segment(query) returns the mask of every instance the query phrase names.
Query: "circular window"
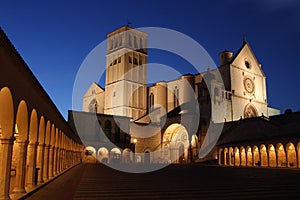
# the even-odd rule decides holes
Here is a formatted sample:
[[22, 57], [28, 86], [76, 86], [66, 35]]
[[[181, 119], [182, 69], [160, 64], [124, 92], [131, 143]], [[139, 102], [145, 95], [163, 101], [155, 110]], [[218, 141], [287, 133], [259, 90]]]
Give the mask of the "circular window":
[[246, 77], [243, 82], [244, 82], [244, 87], [247, 93], [252, 94], [253, 94], [255, 89], [255, 85], [253, 81], [250, 77]]

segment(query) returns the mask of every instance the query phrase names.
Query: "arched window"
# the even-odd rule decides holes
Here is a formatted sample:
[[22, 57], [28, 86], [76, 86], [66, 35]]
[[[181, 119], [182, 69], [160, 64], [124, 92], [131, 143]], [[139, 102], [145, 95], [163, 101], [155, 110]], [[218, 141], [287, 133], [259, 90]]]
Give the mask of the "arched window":
[[154, 108], [154, 95], [152, 92], [149, 97], [149, 108], [151, 112]]
[[112, 129], [110, 120], [106, 120], [105, 123], [105, 127], [104, 131], [106, 136], [110, 141], [111, 138], [111, 131]]
[[128, 38], [128, 44], [131, 48], [132, 44], [131, 35], [129, 33]]
[[134, 48], [137, 49], [138, 47], [137, 40], [136, 36], [134, 36]]
[[218, 99], [219, 97], [219, 90], [216, 86], [214, 89], [214, 102], [215, 104]]
[[140, 40], [140, 44], [139, 45], [141, 50], [143, 50], [144, 46], [143, 45], [143, 41], [141, 37]]
[[174, 108], [178, 107], [179, 105], [179, 91], [177, 86], [176, 85], [173, 93], [174, 95]]

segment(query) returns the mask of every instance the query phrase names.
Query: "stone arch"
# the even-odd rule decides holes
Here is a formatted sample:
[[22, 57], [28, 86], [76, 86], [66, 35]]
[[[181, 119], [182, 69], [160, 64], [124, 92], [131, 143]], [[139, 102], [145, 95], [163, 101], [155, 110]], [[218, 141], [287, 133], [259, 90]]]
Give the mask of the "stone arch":
[[27, 152], [26, 171], [26, 185], [25, 183], [26, 188], [30, 189], [34, 187], [37, 183], [36, 170], [37, 152], [38, 132], [38, 117], [37, 113], [35, 109], [32, 109], [30, 117], [29, 128], [29, 142]]
[[127, 148], [126, 147], [123, 151], [122, 156], [122, 161], [125, 163], [132, 163], [133, 161], [133, 153], [131, 149]]
[[277, 167], [277, 158], [275, 148], [273, 144], [269, 144], [268, 147], [268, 153], [269, 157], [268, 164], [269, 162], [269, 167]]
[[108, 163], [109, 161], [109, 152], [107, 148], [103, 147], [102, 147], [98, 149], [97, 156], [98, 154], [97, 160], [101, 163]]
[[12, 161], [13, 141], [13, 134], [14, 116], [15, 118], [14, 111], [14, 106], [12, 94], [8, 87], [3, 87], [0, 92], [0, 133], [1, 139], [0, 137], [1, 142], [0, 147], [0, 184], [1, 182], [0, 198], [5, 199], [9, 199], [10, 184], [11, 168]]
[[39, 125], [38, 132], [39, 130], [38, 135], [38, 143], [40, 144], [44, 144], [45, 142], [45, 126], [46, 128], [45, 124], [45, 120], [43, 116], [41, 116], [39, 121]]
[[111, 148], [110, 155], [110, 162], [115, 163], [119, 163], [121, 160], [121, 152], [119, 148], [113, 148], [112, 150]]
[[249, 118], [256, 117], [258, 116], [258, 112], [254, 105], [251, 103], [250, 103], [246, 105], [244, 111], [244, 118]]
[[17, 112], [16, 115], [16, 120], [14, 132], [14, 135], [16, 139], [13, 146], [12, 161], [12, 169], [15, 170], [15, 176], [11, 176], [10, 189], [13, 193], [25, 193], [25, 186], [26, 164], [27, 151], [28, 139], [28, 110], [26, 102], [23, 100], [21, 100], [18, 106]]
[[252, 150], [250, 146], [247, 146], [246, 149], [246, 158], [247, 162], [246, 165], [249, 166], [253, 166], [253, 159]]
[[29, 142], [32, 143], [36, 143], [38, 140], [38, 119], [37, 112], [34, 108], [31, 112], [30, 118], [29, 129]]
[[96, 149], [92, 146], [87, 146], [84, 150], [83, 155], [84, 153], [83, 158], [83, 162], [88, 163], [96, 163]]
[[51, 127], [50, 143], [49, 150], [49, 176], [50, 178], [54, 177], [53, 171], [54, 167], [54, 151], [55, 139], [56, 129], [54, 124], [52, 124]]
[[298, 160], [297, 164], [298, 162], [298, 168], [300, 168], [300, 142], [298, 142], [296, 147], [297, 157], [297, 162]]
[[242, 166], [246, 166], [247, 162], [246, 164], [246, 152], [244, 147], [242, 145], [240, 148], [240, 165]]
[[223, 148], [219, 148], [218, 153], [218, 164], [220, 165], [224, 165], [224, 153]]
[[43, 162], [44, 160], [43, 167], [43, 180], [46, 181], [49, 179], [49, 152], [51, 136], [51, 122], [48, 120], [46, 124], [45, 135], [45, 142], [44, 151], [44, 155]]
[[[198, 156], [198, 151], [199, 153], [198, 148], [199, 145], [198, 144], [199, 139], [198, 141], [198, 136], [194, 134], [193, 136], [192, 134], [191, 141], [191, 147], [192, 159], [195, 160]], [[225, 160], [221, 161], [224, 162], [224, 161]]]
[[276, 147], [277, 157], [277, 166], [280, 167], [285, 167], [287, 165], [286, 154], [284, 147], [282, 144], [283, 143], [278, 143]]
[[260, 152], [260, 156], [261, 166], [266, 166], [264, 167], [268, 166], [268, 158], [266, 146], [263, 144], [261, 144], [259, 148]]
[[189, 139], [188, 133], [186, 128], [183, 125], [176, 123], [169, 125], [168, 127], [165, 131], [163, 137], [163, 142], [162, 146], [164, 151], [164, 158], [165, 162], [169, 162], [186, 163], [188, 160]]
[[26, 102], [23, 100], [21, 100], [18, 106], [17, 112], [16, 115], [16, 121], [14, 135], [17, 140], [22, 141], [27, 141], [28, 139], [28, 126], [29, 122], [28, 117], [28, 111]]
[[235, 161], [235, 157], [233, 148], [231, 147], [229, 147], [229, 164], [230, 166], [234, 166]]
[[239, 149], [240, 148], [236, 147], [234, 149], [234, 162], [235, 160], [234, 165], [236, 166], [240, 166], [240, 154]]
[[146, 150], [145, 152], [144, 150], [144, 163], [148, 164], [151, 163], [151, 158], [150, 154], [151, 156], [150, 150]]
[[0, 125], [1, 129], [0, 134], [2, 137], [3, 138], [8, 139], [12, 137], [13, 135], [14, 114], [14, 110], [13, 101], [12, 95], [9, 89], [10, 88], [5, 87], [1, 89], [0, 94]]
[[45, 120], [43, 116], [41, 116], [39, 121], [38, 136], [37, 156], [36, 166], [38, 170], [38, 175], [37, 180], [38, 184], [40, 184], [44, 182], [43, 179], [44, 161], [44, 156], [45, 138], [45, 128], [46, 130]]
[[46, 124], [45, 135], [45, 143], [46, 145], [50, 145], [51, 135], [51, 122], [48, 120]]
[[229, 165], [229, 154], [227, 146], [225, 149], [224, 147], [224, 165]]
[[[58, 174], [58, 170], [59, 156], [58, 157], [59, 153], [59, 135], [60, 131], [57, 127], [56, 129], [55, 136], [54, 152], [54, 175], [57, 175]], [[76, 144], [74, 141], [74, 145], [76, 146]]]
[[252, 148], [253, 152], [253, 166], [259, 166], [260, 165], [260, 161], [259, 148], [257, 146], [253, 146], [253, 150]]
[[290, 167], [297, 167], [297, 158], [296, 151], [295, 147], [293, 143], [289, 142], [286, 146], [287, 162], [287, 166]]

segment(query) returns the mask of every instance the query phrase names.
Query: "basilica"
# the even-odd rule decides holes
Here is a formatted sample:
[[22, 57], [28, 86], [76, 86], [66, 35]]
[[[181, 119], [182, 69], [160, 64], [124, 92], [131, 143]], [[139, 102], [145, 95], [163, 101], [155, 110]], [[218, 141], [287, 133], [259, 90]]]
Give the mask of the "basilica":
[[[279, 110], [268, 106], [266, 79], [262, 66], [256, 58], [248, 42], [244, 40], [242, 45], [236, 53], [229, 51], [220, 52], [220, 63], [219, 67], [196, 74], [185, 74], [170, 81], [160, 81], [151, 85], [147, 84], [147, 60], [148, 56], [147, 47], [148, 34], [127, 26], [123, 26], [107, 35], [106, 70], [106, 79], [104, 88], [94, 82], [90, 86], [82, 98], [82, 111], [69, 111], [69, 122], [75, 128], [80, 130], [83, 134], [79, 134], [95, 159], [100, 162], [108, 162], [114, 158], [123, 162], [146, 162], [157, 163], [166, 162], [185, 163], [199, 160], [198, 152], [207, 137], [210, 125], [226, 123], [243, 119], [262, 116], [266, 118], [280, 114]], [[74, 117], [84, 121], [101, 125], [97, 135], [94, 130], [95, 125], [77, 127], [74, 122]], [[214, 148], [210, 154], [210, 158], [215, 158], [218, 151]], [[130, 152], [134, 152], [137, 156], [133, 159]], [[118, 146], [107, 143], [108, 139]], [[92, 120], [91, 116], [97, 116], [97, 120]], [[220, 73], [221, 79], [216, 78]], [[120, 124], [125, 124], [121, 129]]]

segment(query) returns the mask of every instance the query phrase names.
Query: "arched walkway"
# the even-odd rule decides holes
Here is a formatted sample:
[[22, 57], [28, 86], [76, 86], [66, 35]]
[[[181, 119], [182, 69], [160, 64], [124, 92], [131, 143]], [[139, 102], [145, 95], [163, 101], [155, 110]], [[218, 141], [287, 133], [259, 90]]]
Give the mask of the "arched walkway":
[[83, 162], [90, 163], [96, 163], [96, 151], [94, 147], [90, 146], [89, 146], [85, 148], [83, 159]]
[[[0, 128], [0, 199], [7, 199], [14, 198], [21, 193], [31, 190], [38, 185], [66, 169], [80, 162], [80, 155], [82, 151], [82, 144], [79, 137], [73, 132], [57, 109], [52, 101], [38, 82], [2, 30], [0, 30], [1, 45], [0, 46], [0, 64]], [[62, 132], [63, 137], [56, 138], [54, 135], [60, 131], [60, 128], [64, 129], [65, 133]], [[56, 140], [59, 145], [55, 146]], [[57, 168], [58, 164], [63, 167]], [[63, 142], [63, 138], [66, 138]]]
[[300, 149], [300, 142], [298, 142], [296, 148], [293, 142], [288, 142], [285, 147], [281, 142], [276, 144], [276, 148], [273, 144], [261, 144], [258, 148], [255, 144], [253, 147], [247, 146], [246, 149], [242, 146], [238, 147], [223, 147], [218, 149], [218, 165], [240, 166], [277, 167], [300, 168], [300, 161], [299, 157]]
[[295, 147], [293, 143], [289, 143], [286, 145], [287, 159], [287, 163], [288, 167], [297, 167], [297, 157]]
[[261, 166], [267, 167], [268, 165], [268, 159], [267, 150], [265, 146], [266, 145], [261, 144], [263, 145], [260, 145], [260, 156]]
[[116, 148], [113, 148], [110, 152], [110, 162], [113, 163], [119, 163], [121, 160], [121, 153], [120, 149]]
[[101, 147], [100, 149], [99, 147], [98, 154], [97, 160], [101, 163], [108, 163], [109, 161], [109, 152], [107, 148], [103, 147]]
[[276, 148], [277, 156], [277, 166], [280, 167], [286, 167], [287, 165], [286, 155], [284, 147], [281, 143], [279, 143]]
[[269, 162], [269, 167], [277, 167], [277, 161], [275, 147], [274, 148], [273, 144], [271, 144], [268, 146]]
[[228, 148], [224, 148], [224, 163], [225, 165], [229, 165], [229, 157]]
[[254, 146], [253, 149], [253, 166], [260, 166], [260, 159], [259, 150], [257, 146]]
[[242, 146], [240, 149], [240, 165], [242, 166], [246, 166], [246, 155], [245, 148]]
[[230, 165], [229, 163], [230, 166], [234, 166], [235, 160], [235, 156], [233, 150], [233, 148], [231, 147], [229, 147], [229, 161]]
[[126, 147], [123, 151], [122, 155], [122, 159], [124, 163], [133, 163], [133, 153], [131, 149], [127, 148]]
[[246, 153], [247, 151], [246, 155], [247, 155], [246, 159], [247, 161], [246, 165], [249, 166], [253, 166], [253, 159], [251, 146], [250, 148], [249, 145], [246, 149]]
[[234, 149], [234, 165], [236, 166], [240, 166], [240, 154], [239, 149], [240, 148], [236, 147]]

